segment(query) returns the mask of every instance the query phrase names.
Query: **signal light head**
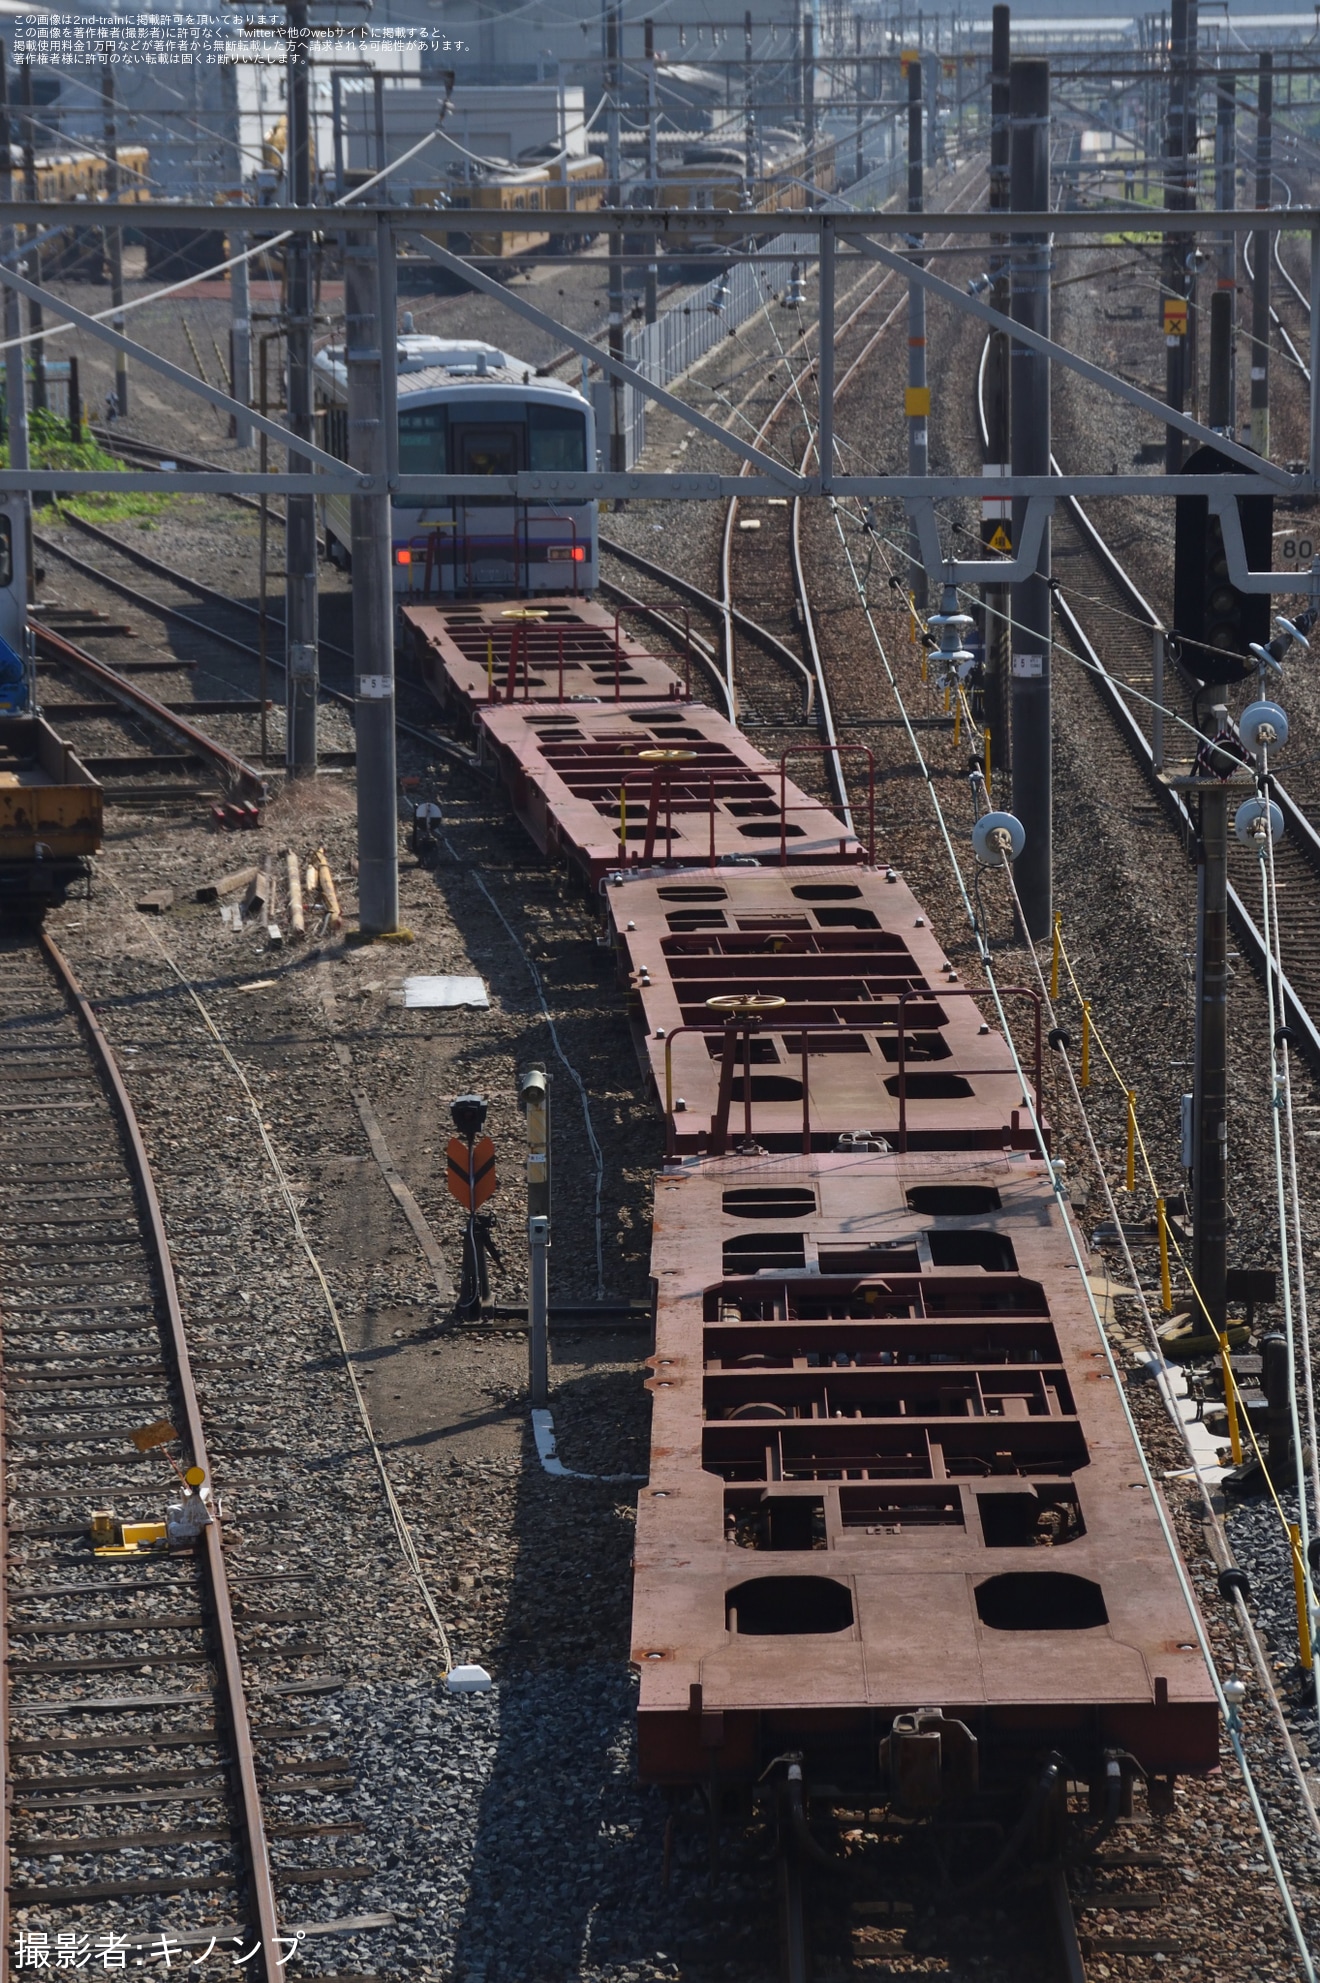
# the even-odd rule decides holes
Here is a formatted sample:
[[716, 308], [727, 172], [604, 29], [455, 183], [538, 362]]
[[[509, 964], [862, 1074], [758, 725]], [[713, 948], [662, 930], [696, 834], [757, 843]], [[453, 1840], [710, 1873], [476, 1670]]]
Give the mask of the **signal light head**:
[[456, 1098], [451, 1104], [451, 1116], [458, 1133], [469, 1141], [475, 1140], [485, 1123], [488, 1107], [486, 1098], [475, 1094], [468, 1094]]

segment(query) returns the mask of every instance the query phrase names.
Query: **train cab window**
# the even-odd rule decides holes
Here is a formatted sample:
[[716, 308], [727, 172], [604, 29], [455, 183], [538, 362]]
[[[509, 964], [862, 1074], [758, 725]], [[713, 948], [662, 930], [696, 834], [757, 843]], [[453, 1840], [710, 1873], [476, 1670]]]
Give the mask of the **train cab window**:
[[533, 404], [528, 407], [529, 468], [533, 470], [584, 472], [586, 468], [586, 425], [583, 413], [567, 408]]
[[398, 417], [399, 443], [399, 470], [401, 474], [426, 474], [445, 473], [447, 466], [447, 413], [444, 405], [433, 405], [412, 410], [400, 410]]
[[454, 467], [458, 473], [480, 475], [514, 475], [520, 470], [518, 429], [512, 426], [487, 426], [458, 428], [455, 436]]
[[8, 514], [0, 513], [0, 589], [6, 589], [12, 586], [14, 577], [12, 519]]

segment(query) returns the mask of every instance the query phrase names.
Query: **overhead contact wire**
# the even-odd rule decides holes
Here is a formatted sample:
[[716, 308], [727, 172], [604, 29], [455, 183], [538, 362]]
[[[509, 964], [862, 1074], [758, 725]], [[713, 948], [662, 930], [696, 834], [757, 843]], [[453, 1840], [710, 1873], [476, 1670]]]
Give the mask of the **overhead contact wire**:
[[[1049, 1176], [1079, 1277], [1094, 1322], [1161, 1531], [1239, 1767], [1308, 1983], [1316, 1983], [1316, 1974], [1287, 1881], [1232, 1710], [1228, 1704], [1180, 1550], [1141, 1439], [1086, 1268], [1059, 1175], [1047, 1149], [1028, 1080], [1006, 1014], [988, 950], [980, 930], [952, 844], [946, 818], [845, 537], [833, 505], [839, 539], [911, 747], [927, 789], [969, 925], [972, 930], [992, 1000], [1021, 1085], [1022, 1098]], [[1295, 1770], [1315, 1829], [1320, 1830], [1298, 1762]], [[1285, 1724], [1282, 1730], [1286, 1746], [1296, 1760]]]

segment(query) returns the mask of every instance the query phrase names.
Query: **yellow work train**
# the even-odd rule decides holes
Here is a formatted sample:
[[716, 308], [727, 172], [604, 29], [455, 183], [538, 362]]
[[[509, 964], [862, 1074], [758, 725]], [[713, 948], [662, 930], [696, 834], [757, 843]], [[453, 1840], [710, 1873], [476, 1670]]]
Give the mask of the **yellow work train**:
[[[86, 151], [71, 150], [38, 152], [35, 158], [37, 197], [42, 200], [85, 200], [99, 202], [106, 198], [109, 161], [105, 155]], [[149, 198], [148, 176], [149, 152], [143, 145], [120, 145], [115, 148], [119, 171], [119, 196], [122, 203], [135, 202]], [[21, 185], [22, 163], [19, 148], [14, 146], [12, 152], [16, 188]]]
[[[37, 152], [35, 159], [36, 198], [43, 201], [79, 201], [94, 205], [107, 201], [109, 160], [103, 153], [73, 149]], [[102, 227], [73, 226], [54, 239], [41, 244], [41, 274], [100, 281], [104, 275], [104, 243]], [[132, 205], [150, 198], [148, 148], [142, 145], [121, 145], [115, 149], [119, 168], [119, 202]], [[14, 190], [21, 194], [24, 182], [21, 150], [15, 145], [11, 152]]]
[[[500, 174], [490, 173], [475, 183], [413, 189], [413, 204], [465, 215], [464, 224], [428, 234], [452, 252], [517, 266], [522, 256], [537, 253], [571, 253], [589, 246], [591, 235], [559, 231], [544, 217], [566, 211], [599, 211], [605, 202], [605, 164], [598, 156], [588, 155], [517, 167]], [[482, 212], [526, 213], [527, 227], [516, 232], [483, 231], [478, 218]]]
[[[817, 141], [809, 151], [801, 139], [790, 133], [767, 133], [749, 177], [746, 150], [740, 143], [714, 138], [685, 148], [679, 161], [662, 163], [660, 205], [676, 209], [718, 212], [751, 210], [772, 215], [801, 210], [834, 190], [836, 175], [835, 144], [830, 140]], [[708, 235], [685, 237], [685, 249], [705, 252], [734, 245], [735, 237], [712, 226]]]
[[0, 922], [8, 917], [33, 918], [62, 903], [74, 882], [88, 874], [88, 859], [101, 850], [103, 822], [102, 788], [70, 748], [40, 716], [0, 710]]

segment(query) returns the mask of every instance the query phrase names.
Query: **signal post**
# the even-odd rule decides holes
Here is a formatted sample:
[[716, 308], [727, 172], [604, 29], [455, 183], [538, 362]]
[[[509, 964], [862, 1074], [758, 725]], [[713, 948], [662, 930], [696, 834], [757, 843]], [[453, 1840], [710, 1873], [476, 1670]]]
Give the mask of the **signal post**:
[[550, 1156], [550, 1097], [546, 1069], [539, 1064], [529, 1067], [519, 1078], [519, 1099], [526, 1118], [528, 1142], [527, 1183], [529, 1268], [529, 1385], [531, 1409], [538, 1411], [549, 1408], [548, 1342], [548, 1253], [550, 1242], [551, 1179]]

